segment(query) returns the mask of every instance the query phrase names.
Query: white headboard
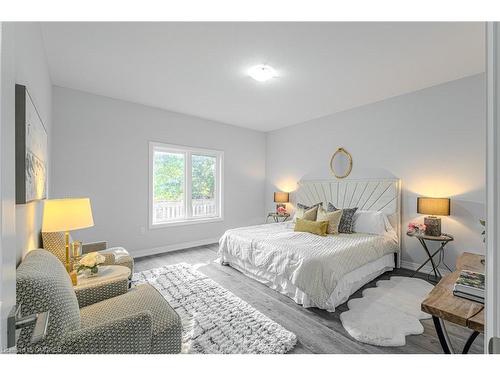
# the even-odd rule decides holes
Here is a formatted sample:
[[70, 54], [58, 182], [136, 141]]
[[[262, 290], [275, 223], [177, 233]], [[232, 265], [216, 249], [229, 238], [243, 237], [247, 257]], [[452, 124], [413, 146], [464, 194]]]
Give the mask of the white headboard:
[[347, 179], [343, 180], [301, 180], [298, 184], [298, 190], [292, 196], [292, 203], [301, 203], [307, 205], [312, 205], [323, 201], [325, 209], [329, 201], [338, 208], [350, 208], [357, 207], [361, 210], [368, 210], [381, 211], [387, 214], [390, 219], [391, 223], [395, 228], [398, 237], [399, 253], [397, 258], [398, 268], [400, 263], [401, 239], [401, 184], [399, 179]]

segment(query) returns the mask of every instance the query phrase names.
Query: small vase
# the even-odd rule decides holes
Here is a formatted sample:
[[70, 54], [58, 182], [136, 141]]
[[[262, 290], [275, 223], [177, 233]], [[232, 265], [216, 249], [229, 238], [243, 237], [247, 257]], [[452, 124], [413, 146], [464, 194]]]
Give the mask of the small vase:
[[98, 266], [91, 268], [86, 268], [84, 272], [85, 276], [88, 277], [88, 278], [97, 276], [98, 272]]

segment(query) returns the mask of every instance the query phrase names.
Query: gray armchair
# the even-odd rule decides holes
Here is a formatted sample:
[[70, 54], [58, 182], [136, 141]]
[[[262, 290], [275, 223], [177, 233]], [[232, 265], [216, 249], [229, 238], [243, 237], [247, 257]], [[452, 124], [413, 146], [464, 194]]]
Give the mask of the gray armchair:
[[22, 306], [21, 316], [49, 311], [49, 320], [46, 338], [36, 343], [30, 343], [34, 326], [27, 326], [21, 330], [17, 345], [17, 353], [172, 353], [179, 353], [181, 349], [181, 325], [180, 318], [156, 289], [146, 284], [135, 287], [125, 294], [84, 307], [80, 309], [71, 281], [62, 263], [53, 255], [47, 251], [39, 249], [29, 252], [16, 271], [17, 287], [17, 304]]
[[[82, 253], [84, 254], [92, 252], [98, 252], [106, 257], [103, 265], [119, 265], [127, 267], [131, 269], [131, 276], [134, 271], [134, 260], [124, 248], [118, 247], [108, 248], [106, 240], [101, 242], [98, 242], [83, 244], [82, 249]], [[66, 256], [65, 249], [65, 240], [63, 232], [42, 232], [43, 248], [55, 255], [64, 265]]]

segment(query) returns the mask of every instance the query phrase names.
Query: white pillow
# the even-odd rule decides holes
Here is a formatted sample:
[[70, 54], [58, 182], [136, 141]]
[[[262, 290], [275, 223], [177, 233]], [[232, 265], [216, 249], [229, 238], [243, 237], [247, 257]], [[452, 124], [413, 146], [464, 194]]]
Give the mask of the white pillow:
[[398, 227], [398, 223], [399, 217], [398, 213], [394, 213], [390, 215], [386, 215], [387, 219], [386, 228], [388, 232], [393, 231], [395, 230], [393, 229]]
[[389, 232], [395, 232], [395, 229], [393, 228], [397, 228], [398, 224], [397, 221], [399, 218], [397, 213], [396, 213], [389, 215], [385, 215], [385, 217], [386, 223], [385, 221], [386, 227], [386, 231]]
[[354, 216], [354, 232], [360, 233], [364, 233], [381, 235], [385, 235], [387, 230], [385, 225], [389, 223], [386, 216], [383, 212], [377, 211], [369, 211], [357, 210]]

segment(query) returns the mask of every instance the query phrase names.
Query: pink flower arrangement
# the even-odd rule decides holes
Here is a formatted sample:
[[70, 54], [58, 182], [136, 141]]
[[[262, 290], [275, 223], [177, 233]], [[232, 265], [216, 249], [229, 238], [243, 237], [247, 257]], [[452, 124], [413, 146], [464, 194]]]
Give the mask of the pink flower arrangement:
[[282, 206], [281, 206], [277, 208], [277, 212], [280, 214], [285, 214], [286, 212], [286, 208]]
[[411, 221], [408, 225], [408, 230], [409, 232], [424, 233], [426, 229], [426, 225], [412, 222]]

